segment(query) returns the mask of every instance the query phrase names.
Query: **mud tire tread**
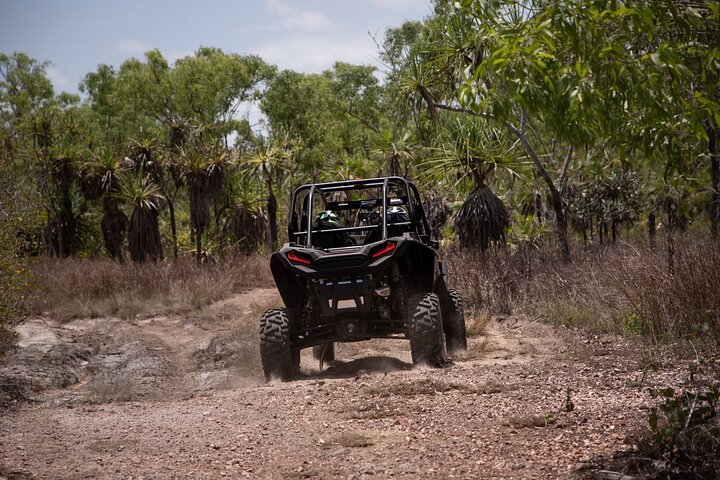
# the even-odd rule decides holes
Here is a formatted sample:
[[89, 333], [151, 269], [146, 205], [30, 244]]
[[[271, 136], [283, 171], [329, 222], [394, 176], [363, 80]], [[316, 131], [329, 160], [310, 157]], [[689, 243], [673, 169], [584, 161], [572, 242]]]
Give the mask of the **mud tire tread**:
[[443, 325], [446, 338], [446, 344], [447, 350], [450, 354], [467, 350], [467, 334], [465, 321], [463, 300], [461, 294], [455, 289], [447, 289], [446, 307], [443, 312]]
[[444, 367], [448, 363], [446, 354], [445, 343], [442, 325], [439, 297], [433, 293], [419, 293], [409, 297], [407, 301], [407, 311], [408, 333], [411, 349], [413, 364], [426, 364], [432, 367]]
[[275, 309], [266, 310], [261, 317], [259, 334], [260, 338], [260, 355], [266, 382], [278, 377], [281, 381], [289, 381], [295, 378], [299, 372], [299, 352], [293, 350], [291, 346], [292, 336], [292, 320], [286, 309]]

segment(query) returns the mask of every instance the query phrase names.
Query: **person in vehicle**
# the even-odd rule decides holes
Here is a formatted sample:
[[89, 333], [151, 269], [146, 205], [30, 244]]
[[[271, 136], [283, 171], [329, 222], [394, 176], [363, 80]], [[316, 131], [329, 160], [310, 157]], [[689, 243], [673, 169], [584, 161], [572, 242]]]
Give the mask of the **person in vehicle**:
[[339, 216], [334, 211], [326, 210], [317, 214], [313, 229], [322, 231], [318, 233], [313, 233], [312, 238], [312, 242], [315, 247], [326, 249], [331, 248], [335, 248], [355, 246], [353, 239], [345, 232], [331, 231], [334, 229], [342, 228], [342, 224]]
[[[396, 224], [406, 223], [410, 221], [409, 215], [405, 208], [397, 206], [393, 206], [388, 209], [386, 214], [387, 222], [387, 237], [402, 236], [404, 232], [408, 231], [408, 225], [398, 225]], [[380, 228], [374, 229], [367, 237], [364, 243], [367, 244], [373, 243], [382, 239], [381, 220], [381, 216], [378, 214], [377, 224]]]

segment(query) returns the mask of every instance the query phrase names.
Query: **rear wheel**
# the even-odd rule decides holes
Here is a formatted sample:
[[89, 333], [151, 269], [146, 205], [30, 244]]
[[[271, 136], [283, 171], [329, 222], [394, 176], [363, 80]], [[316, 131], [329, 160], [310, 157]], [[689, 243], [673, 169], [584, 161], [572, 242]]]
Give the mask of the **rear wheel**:
[[445, 305], [443, 312], [443, 325], [446, 341], [447, 351], [452, 354], [453, 353], [467, 350], [467, 338], [463, 302], [462, 298], [459, 292], [454, 289], [448, 289]]
[[300, 361], [299, 350], [292, 348], [292, 340], [295, 327], [292, 316], [287, 309], [270, 309], [263, 313], [260, 323], [260, 353], [264, 374], [267, 381], [276, 378], [285, 381], [293, 379], [299, 372], [299, 365]]
[[410, 296], [407, 301], [407, 323], [413, 364], [425, 364], [435, 367], [443, 367], [447, 362], [439, 299], [435, 293], [421, 293]]

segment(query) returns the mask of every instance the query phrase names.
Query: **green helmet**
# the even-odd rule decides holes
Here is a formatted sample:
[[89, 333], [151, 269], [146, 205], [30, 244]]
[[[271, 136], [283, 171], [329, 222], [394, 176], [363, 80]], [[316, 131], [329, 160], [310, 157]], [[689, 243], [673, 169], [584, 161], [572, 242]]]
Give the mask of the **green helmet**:
[[317, 226], [323, 228], [341, 228], [340, 219], [336, 213], [332, 211], [326, 210], [328, 211], [323, 211], [317, 214], [315, 222]]

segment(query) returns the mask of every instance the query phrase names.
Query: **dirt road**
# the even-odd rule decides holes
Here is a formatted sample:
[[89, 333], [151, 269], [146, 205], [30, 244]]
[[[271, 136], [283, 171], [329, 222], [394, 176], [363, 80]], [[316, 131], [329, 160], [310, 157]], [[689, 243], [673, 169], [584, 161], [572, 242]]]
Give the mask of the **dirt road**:
[[280, 303], [273, 289], [258, 289], [185, 315], [124, 320], [109, 318], [77, 320], [61, 325], [44, 318], [30, 319], [18, 328], [20, 347], [0, 364], [4, 409], [0, 419], [0, 478], [367, 478], [586, 478], [617, 453], [633, 450], [632, 435], [645, 423], [649, 383], [676, 384], [681, 372], [666, 370], [644, 376], [641, 348], [611, 336], [597, 338], [521, 318], [495, 317], [487, 324], [484, 335], [471, 338], [469, 352], [444, 370], [412, 369], [407, 343], [397, 340], [338, 345], [338, 361], [321, 371], [308, 352], [303, 352], [302, 367], [305, 377], [295, 382], [266, 384], [261, 379], [255, 326], [262, 309]]

